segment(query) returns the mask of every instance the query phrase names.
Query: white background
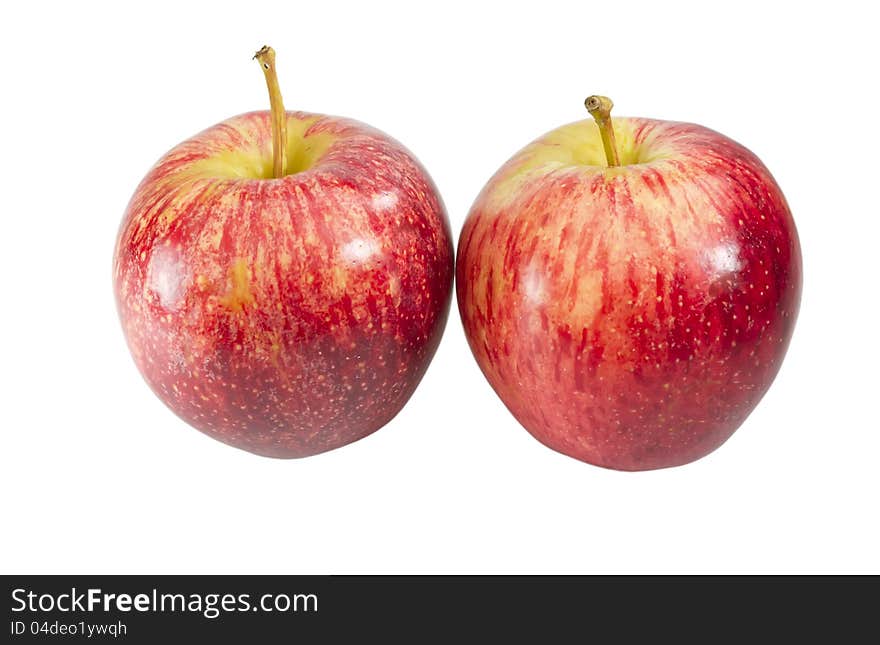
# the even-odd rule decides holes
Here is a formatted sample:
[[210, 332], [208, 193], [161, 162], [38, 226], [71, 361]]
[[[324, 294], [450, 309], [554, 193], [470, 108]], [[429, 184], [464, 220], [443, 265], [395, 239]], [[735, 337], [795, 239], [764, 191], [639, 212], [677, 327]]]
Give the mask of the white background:
[[[716, 3], [539, 1], [525, 3], [245, 2], [210, 3], [6, 4], [0, 26], [2, 85], [0, 276], [2, 409], [0, 571], [95, 573], [582, 572], [880, 572], [878, 385], [878, 108], [876, 32], [865, 3]], [[516, 423], [484, 380], [467, 348], [455, 307], [429, 373], [405, 409], [387, 427], [361, 442], [308, 460], [282, 461], [257, 457], [208, 439], [176, 418], [145, 386], [126, 349], [112, 298], [110, 257], [125, 203], [151, 164], [171, 146], [225, 117], [268, 106], [264, 80], [251, 54], [264, 43], [275, 46], [286, 107], [351, 116], [383, 129], [408, 146], [429, 169], [445, 200], [456, 237], [472, 201], [488, 177], [516, 150], [552, 127], [584, 117], [583, 98], [594, 91], [614, 97], [617, 114], [697, 121], [741, 141], [764, 159], [787, 195], [799, 228], [805, 260], [804, 300], [789, 355], [770, 393], [732, 439], [709, 457], [682, 468], [637, 474], [601, 470], [547, 450]]]

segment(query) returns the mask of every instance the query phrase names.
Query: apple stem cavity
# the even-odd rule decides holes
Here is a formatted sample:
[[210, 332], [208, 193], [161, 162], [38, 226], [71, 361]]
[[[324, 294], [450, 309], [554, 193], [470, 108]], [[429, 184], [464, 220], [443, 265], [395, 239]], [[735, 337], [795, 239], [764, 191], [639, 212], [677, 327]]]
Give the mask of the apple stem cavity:
[[259, 61], [265, 77], [269, 94], [272, 118], [273, 138], [273, 178], [279, 178], [284, 176], [286, 167], [286, 146], [287, 136], [286, 131], [287, 119], [276, 71], [275, 58], [275, 50], [268, 46], [264, 46], [252, 57]]
[[611, 116], [610, 113], [614, 103], [609, 98], [604, 96], [592, 95], [585, 100], [585, 106], [596, 122], [600, 131], [608, 167], [615, 167], [620, 165]]

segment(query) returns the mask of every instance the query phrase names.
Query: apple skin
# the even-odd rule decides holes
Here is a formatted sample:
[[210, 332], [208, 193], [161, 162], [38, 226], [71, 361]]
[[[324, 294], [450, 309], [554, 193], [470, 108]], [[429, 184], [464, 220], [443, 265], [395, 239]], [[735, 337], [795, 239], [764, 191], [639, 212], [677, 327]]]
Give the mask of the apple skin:
[[210, 128], [172, 149], [150, 170], [131, 199], [118, 234], [113, 267], [116, 302], [127, 342], [139, 370], [158, 397], [186, 422], [217, 440], [261, 455], [284, 458], [303, 457], [334, 449], [370, 434], [391, 420], [414, 392], [437, 348], [448, 316], [454, 270], [452, 243], [446, 213], [432, 180], [411, 153], [387, 135], [353, 120], [288, 111], [288, 176], [272, 180], [272, 135], [269, 111], [240, 115]]
[[573, 123], [553, 131], [521, 150], [494, 175], [474, 203], [459, 239], [456, 280], [459, 309], [470, 347], [486, 378], [516, 419], [536, 438], [553, 449], [589, 463], [618, 470], [645, 470], [682, 465], [704, 456], [727, 440], [759, 402], [778, 372], [793, 331], [801, 295], [802, 269], [798, 234], [785, 198], [767, 169], [753, 153], [723, 135], [698, 125], [633, 118], [613, 119], [622, 166], [607, 169], [598, 128], [592, 120]]

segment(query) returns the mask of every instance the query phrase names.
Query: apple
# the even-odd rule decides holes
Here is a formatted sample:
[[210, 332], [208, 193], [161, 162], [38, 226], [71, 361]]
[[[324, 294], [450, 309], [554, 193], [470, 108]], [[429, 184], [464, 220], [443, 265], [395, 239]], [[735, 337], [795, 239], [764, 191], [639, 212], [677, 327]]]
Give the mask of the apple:
[[286, 458], [314, 455], [358, 440], [388, 423], [410, 398], [438, 347], [448, 314], [454, 269], [448, 218], [433, 182], [413, 155], [388, 135], [350, 119], [284, 110], [275, 72], [274, 51], [266, 47], [257, 54], [268, 83], [272, 110], [234, 116], [183, 142], [161, 158], [138, 186], [125, 212], [116, 243], [113, 270], [115, 296], [124, 333], [137, 367], [158, 397], [182, 419], [217, 440], [261, 455]]
[[711, 452], [729, 438], [758, 403], [777, 374], [793, 333], [801, 295], [802, 267], [798, 235], [785, 198], [768, 170], [753, 153], [725, 136], [699, 125], [639, 118], [610, 118], [611, 101], [594, 95], [586, 103], [595, 120], [572, 123], [549, 132], [518, 152], [494, 175], [476, 199], [459, 238], [456, 280], [459, 310], [471, 349], [488, 381], [518, 421], [543, 444], [572, 457], [615, 470], [646, 470], [686, 464]]

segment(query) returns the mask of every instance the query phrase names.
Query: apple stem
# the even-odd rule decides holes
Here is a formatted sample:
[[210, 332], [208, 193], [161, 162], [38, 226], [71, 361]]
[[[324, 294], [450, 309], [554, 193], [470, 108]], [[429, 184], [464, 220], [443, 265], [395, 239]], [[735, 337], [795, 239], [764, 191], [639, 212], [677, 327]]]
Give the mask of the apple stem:
[[619, 158], [616, 146], [612, 120], [610, 114], [613, 107], [613, 103], [609, 98], [604, 96], [592, 95], [585, 100], [585, 106], [596, 122], [599, 128], [602, 140], [608, 167], [620, 166]]
[[260, 62], [266, 81], [269, 94], [272, 118], [273, 140], [273, 177], [278, 178], [284, 176], [286, 163], [285, 152], [287, 138], [286, 133], [287, 119], [275, 67], [275, 50], [268, 46], [263, 46], [253, 57]]

